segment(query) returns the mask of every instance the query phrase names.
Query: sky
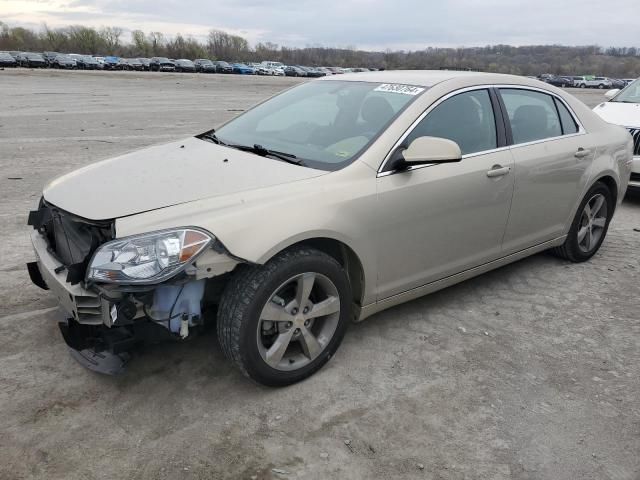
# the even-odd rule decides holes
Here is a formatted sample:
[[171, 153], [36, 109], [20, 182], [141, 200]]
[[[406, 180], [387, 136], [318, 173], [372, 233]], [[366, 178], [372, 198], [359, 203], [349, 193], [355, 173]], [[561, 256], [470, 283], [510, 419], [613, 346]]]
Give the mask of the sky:
[[637, 13], [639, 0], [617, 0], [608, 4], [599, 0], [485, 0], [481, 2], [455, 0], [141, 0], [0, 0], [0, 21], [13, 26], [41, 27], [45, 22], [50, 28], [74, 25], [121, 27], [126, 30], [160, 31], [170, 36], [179, 33], [201, 39], [213, 28], [241, 35], [254, 45], [259, 42], [269, 42], [291, 47], [319, 46], [348, 47], [371, 50], [420, 50], [428, 46], [441, 47], [482, 46], [492, 44], [528, 45], [543, 44], [619, 46], [640, 46], [640, 33]]

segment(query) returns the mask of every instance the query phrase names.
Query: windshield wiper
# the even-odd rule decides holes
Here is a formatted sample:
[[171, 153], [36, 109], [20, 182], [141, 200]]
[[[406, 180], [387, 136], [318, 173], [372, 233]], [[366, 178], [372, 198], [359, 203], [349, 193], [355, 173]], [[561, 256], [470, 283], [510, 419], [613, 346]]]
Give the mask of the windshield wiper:
[[211, 130], [199, 136], [199, 138], [208, 140], [216, 144], [221, 145], [227, 145], [219, 139], [218, 138], [215, 133], [215, 130]]
[[303, 160], [298, 159], [296, 155], [290, 153], [274, 150], [268, 149], [258, 144], [254, 144], [253, 146], [225, 144], [223, 143], [225, 146], [243, 151], [254, 153], [261, 156], [269, 156], [274, 157], [278, 159], [292, 164], [304, 166]]
[[216, 144], [256, 154], [262, 156], [270, 156], [292, 164], [304, 166], [304, 162], [296, 157], [296, 155], [290, 153], [267, 149], [257, 143], [252, 146], [233, 144], [229, 144], [224, 142], [217, 137], [214, 129], [199, 136], [199, 138], [210, 141]]

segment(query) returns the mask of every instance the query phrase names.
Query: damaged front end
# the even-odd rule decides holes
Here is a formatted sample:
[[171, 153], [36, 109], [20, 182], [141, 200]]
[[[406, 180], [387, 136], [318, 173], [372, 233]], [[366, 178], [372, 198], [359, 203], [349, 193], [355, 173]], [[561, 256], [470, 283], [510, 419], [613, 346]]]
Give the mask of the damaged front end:
[[118, 239], [115, 235], [114, 221], [90, 221], [64, 211], [42, 200], [38, 210], [30, 212], [28, 224], [34, 227], [31, 237], [37, 260], [27, 265], [33, 284], [49, 290], [57, 297], [64, 316], [60, 323], [61, 332], [74, 358], [88, 368], [103, 373], [114, 374], [122, 370], [131, 350], [137, 345], [169, 339], [182, 340], [204, 325], [203, 304], [216, 303], [225, 275], [241, 261], [232, 257], [212, 234], [199, 228], [187, 227], [160, 231]]

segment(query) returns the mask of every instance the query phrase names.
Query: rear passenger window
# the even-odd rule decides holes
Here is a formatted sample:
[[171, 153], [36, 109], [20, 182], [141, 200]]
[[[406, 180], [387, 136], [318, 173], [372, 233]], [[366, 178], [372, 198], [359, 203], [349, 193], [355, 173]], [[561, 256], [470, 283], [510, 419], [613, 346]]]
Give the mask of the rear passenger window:
[[496, 125], [491, 102], [488, 91], [483, 89], [458, 94], [444, 101], [436, 107], [414, 128], [405, 141], [408, 146], [416, 137], [427, 136], [445, 138], [455, 142], [459, 145], [463, 155], [490, 150], [497, 148]]
[[564, 135], [573, 134], [578, 132], [578, 127], [573, 117], [570, 113], [566, 107], [560, 100], [554, 99], [559, 112], [561, 121], [562, 131]]
[[562, 128], [553, 97], [543, 93], [521, 89], [499, 89], [507, 111], [515, 144], [523, 143], [561, 136]]

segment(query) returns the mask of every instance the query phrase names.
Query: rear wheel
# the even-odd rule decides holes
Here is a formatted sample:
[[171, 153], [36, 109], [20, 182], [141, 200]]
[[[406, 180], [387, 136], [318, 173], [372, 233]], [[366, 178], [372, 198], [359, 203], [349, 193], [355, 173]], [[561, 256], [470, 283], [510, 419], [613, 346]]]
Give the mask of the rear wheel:
[[582, 262], [591, 258], [599, 249], [605, 237], [615, 208], [612, 195], [609, 189], [605, 184], [598, 181], [589, 191], [581, 203], [572, 224], [567, 237], [563, 245], [552, 250], [553, 254], [574, 262]]
[[222, 349], [226, 356], [236, 364], [245, 375], [260, 383], [270, 386], [284, 386], [300, 381], [316, 372], [334, 355], [342, 340], [351, 316], [351, 290], [346, 272], [335, 259], [317, 250], [309, 248], [295, 248], [281, 253], [263, 266], [244, 266], [228, 284], [219, 307], [217, 331]]

